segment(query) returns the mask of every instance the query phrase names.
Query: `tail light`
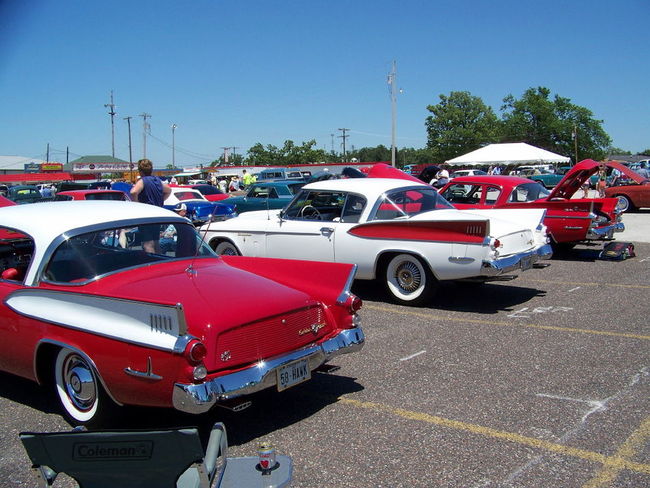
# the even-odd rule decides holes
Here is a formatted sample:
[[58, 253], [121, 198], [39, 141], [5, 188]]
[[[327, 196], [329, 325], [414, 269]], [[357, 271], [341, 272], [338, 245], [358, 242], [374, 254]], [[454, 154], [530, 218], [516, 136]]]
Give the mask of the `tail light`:
[[344, 304], [347, 309], [351, 315], [356, 313], [362, 308], [363, 304], [362, 299], [354, 295], [350, 294]]
[[193, 364], [197, 364], [203, 361], [207, 355], [207, 349], [205, 345], [201, 342], [197, 340], [192, 340], [194, 341], [189, 342], [185, 349], [184, 354], [188, 361]]
[[499, 239], [495, 239], [491, 241], [490, 245], [491, 249], [496, 251], [498, 248], [502, 246], [501, 241], [500, 243]]

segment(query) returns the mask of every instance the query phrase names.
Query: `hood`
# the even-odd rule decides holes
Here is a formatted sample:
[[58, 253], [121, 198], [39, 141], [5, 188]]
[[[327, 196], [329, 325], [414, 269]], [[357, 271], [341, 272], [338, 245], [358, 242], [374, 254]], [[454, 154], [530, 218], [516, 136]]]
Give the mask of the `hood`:
[[[579, 162], [568, 171], [564, 177], [555, 187], [547, 199], [557, 198], [570, 199], [590, 177], [598, 172], [598, 168], [601, 163], [590, 159]], [[611, 169], [617, 169], [628, 178], [638, 183], [644, 182], [644, 178], [626, 166], [616, 161], [607, 161], [606, 166]]]
[[373, 178], [385, 178], [402, 179], [419, 183], [423, 183], [421, 180], [398, 169], [392, 166], [388, 165], [384, 163], [377, 163], [371, 167], [368, 173], [368, 177]]
[[[114, 274], [84, 286], [86, 292], [128, 299], [168, 304], [182, 303], [190, 332], [199, 336], [206, 334], [202, 326], [208, 324], [221, 330], [304, 307], [316, 303], [308, 294], [254, 274], [225, 264], [220, 258], [199, 258], [192, 261], [188, 259], [168, 262]], [[185, 271], [192, 262], [195, 273]]]

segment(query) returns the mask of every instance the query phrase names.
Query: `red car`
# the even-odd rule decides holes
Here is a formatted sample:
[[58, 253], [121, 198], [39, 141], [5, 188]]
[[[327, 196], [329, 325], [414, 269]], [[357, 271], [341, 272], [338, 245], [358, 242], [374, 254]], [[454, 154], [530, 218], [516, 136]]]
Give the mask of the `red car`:
[[557, 247], [570, 247], [580, 242], [612, 240], [615, 233], [625, 230], [620, 216], [625, 209], [622, 201], [616, 198], [576, 199], [571, 198], [592, 173], [580, 171], [582, 162], [566, 174], [564, 178], [551, 193], [542, 185], [529, 179], [513, 176], [490, 175], [461, 177], [455, 178], [440, 189], [440, 193], [458, 209], [483, 208], [545, 208], [547, 212], [544, 221], [553, 245]]
[[192, 185], [169, 185], [171, 186], [175, 186], [194, 189], [198, 191], [209, 201], [220, 201], [228, 198], [231, 196], [228, 194], [223, 192], [218, 188], [212, 185], [208, 184], [194, 184]]
[[130, 201], [130, 198], [123, 192], [118, 190], [98, 189], [92, 189], [88, 190], [77, 190], [61, 191], [56, 194], [54, 198], [55, 201], [86, 200], [107, 200], [126, 201]]
[[[157, 206], [110, 201], [78, 201], [0, 207], [0, 360], [0, 370], [52, 386], [66, 416], [72, 424], [98, 424], [119, 404], [174, 408], [183, 412], [199, 414], [218, 404], [238, 411], [251, 403], [244, 396], [267, 388], [285, 390], [311, 378], [312, 372], [337, 355], [360, 350], [365, 340], [357, 313], [362, 301], [349, 292], [356, 269], [355, 265], [215, 255], [188, 220]], [[163, 231], [174, 236], [174, 245], [164, 252], [155, 249]]]

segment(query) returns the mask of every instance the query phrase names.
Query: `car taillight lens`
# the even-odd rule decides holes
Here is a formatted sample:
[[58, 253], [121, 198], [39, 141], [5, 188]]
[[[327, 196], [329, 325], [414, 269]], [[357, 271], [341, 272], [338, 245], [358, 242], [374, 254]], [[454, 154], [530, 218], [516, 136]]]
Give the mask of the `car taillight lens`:
[[207, 349], [203, 343], [199, 341], [191, 341], [187, 346], [185, 350], [185, 356], [192, 364], [197, 364], [204, 360], [207, 354]]
[[362, 307], [363, 303], [362, 299], [354, 295], [350, 295], [346, 301], [346, 306], [350, 314], [354, 314], [358, 312]]
[[500, 243], [499, 239], [495, 239], [491, 242], [490, 246], [493, 250], [497, 250], [500, 246], [501, 248], [501, 241]]

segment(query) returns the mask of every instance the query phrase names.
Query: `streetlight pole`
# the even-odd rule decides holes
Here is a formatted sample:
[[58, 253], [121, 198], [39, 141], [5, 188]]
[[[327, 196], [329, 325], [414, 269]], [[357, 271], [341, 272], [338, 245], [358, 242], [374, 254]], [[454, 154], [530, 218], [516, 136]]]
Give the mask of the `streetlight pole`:
[[176, 168], [175, 161], [175, 130], [177, 127], [176, 123], [171, 126], [172, 132], [172, 164], [173, 168]]
[[396, 63], [397, 62], [393, 61], [391, 73], [388, 76], [388, 84], [390, 85], [391, 107], [392, 116], [391, 137], [391, 163], [394, 168], [396, 165], [396, 121], [397, 105], [396, 101], [397, 97], [396, 86]]
[[143, 119], [143, 158], [146, 159], [146, 139], [147, 131], [149, 127], [149, 125], [147, 122], [147, 118], [151, 118], [151, 115], [145, 112], [139, 115], [144, 118]]

